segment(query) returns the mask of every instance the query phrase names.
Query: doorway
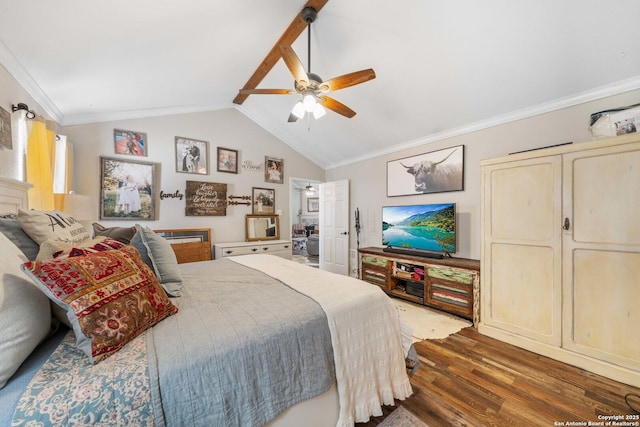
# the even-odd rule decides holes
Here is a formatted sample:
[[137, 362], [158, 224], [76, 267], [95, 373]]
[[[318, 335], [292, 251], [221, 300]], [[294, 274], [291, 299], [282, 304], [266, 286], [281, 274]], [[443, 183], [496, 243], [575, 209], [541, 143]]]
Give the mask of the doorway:
[[290, 227], [293, 259], [298, 262], [315, 267], [319, 267], [319, 185], [322, 181], [303, 179], [305, 178], [290, 178], [290, 205], [289, 209], [291, 222]]

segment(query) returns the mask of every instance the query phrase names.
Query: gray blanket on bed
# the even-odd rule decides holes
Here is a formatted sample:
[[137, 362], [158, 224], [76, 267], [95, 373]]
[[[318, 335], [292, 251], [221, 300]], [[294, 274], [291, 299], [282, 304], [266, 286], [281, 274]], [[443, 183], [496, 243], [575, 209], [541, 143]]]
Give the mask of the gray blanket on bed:
[[317, 303], [262, 273], [223, 259], [215, 262], [204, 262], [181, 265], [183, 278], [188, 285], [183, 288], [182, 296], [172, 300], [181, 309], [178, 315], [167, 318], [150, 331], [147, 339], [153, 403], [157, 414], [164, 413], [164, 424], [168, 426], [262, 426], [294, 403], [319, 395], [328, 390], [335, 380], [331, 339], [325, 314]]

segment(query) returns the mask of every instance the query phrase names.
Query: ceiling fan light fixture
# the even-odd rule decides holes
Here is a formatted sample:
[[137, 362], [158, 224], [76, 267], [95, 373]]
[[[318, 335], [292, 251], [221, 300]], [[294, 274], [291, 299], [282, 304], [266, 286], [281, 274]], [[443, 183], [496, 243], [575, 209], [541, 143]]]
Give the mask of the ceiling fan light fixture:
[[307, 197], [308, 196], [311, 196], [317, 191], [315, 187], [314, 187], [309, 183], [305, 188]]
[[313, 115], [315, 119], [318, 119], [322, 117], [326, 114], [326, 110], [325, 109], [321, 104], [317, 103], [316, 104], [313, 111]]
[[310, 113], [313, 112], [317, 104], [316, 98], [314, 94], [310, 91], [308, 91], [304, 94], [302, 103], [303, 101], [305, 111]]
[[301, 119], [304, 117], [305, 113], [305, 109], [304, 105], [302, 101], [298, 101], [294, 106], [291, 113], [299, 119]]

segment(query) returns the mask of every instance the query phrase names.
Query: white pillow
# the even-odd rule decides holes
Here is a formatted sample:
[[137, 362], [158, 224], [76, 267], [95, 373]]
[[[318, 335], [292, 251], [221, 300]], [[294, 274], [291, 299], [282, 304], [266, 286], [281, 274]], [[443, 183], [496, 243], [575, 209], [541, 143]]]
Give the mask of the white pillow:
[[0, 233], [0, 290], [0, 388], [4, 387], [9, 379], [48, 333], [51, 325], [51, 316], [49, 300], [31, 281], [27, 279], [21, 269], [21, 264], [28, 261], [20, 249], [2, 233]]
[[73, 243], [78, 243], [91, 238], [90, 234], [85, 227], [69, 215], [60, 211], [51, 211], [25, 210], [19, 209], [18, 214], [18, 221], [26, 234], [28, 234], [38, 245], [47, 240], [55, 240]]

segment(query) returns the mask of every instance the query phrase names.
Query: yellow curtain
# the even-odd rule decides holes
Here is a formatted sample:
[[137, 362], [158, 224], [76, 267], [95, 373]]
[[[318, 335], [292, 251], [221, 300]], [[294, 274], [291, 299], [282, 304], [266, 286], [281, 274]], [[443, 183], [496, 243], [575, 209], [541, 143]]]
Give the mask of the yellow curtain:
[[28, 137], [26, 157], [26, 169], [27, 181], [34, 186], [28, 191], [28, 200], [30, 209], [47, 210], [52, 210], [55, 208], [53, 190], [53, 168], [55, 141], [55, 134], [53, 130], [47, 129], [46, 124], [42, 121], [34, 119], [31, 123], [31, 129]]

